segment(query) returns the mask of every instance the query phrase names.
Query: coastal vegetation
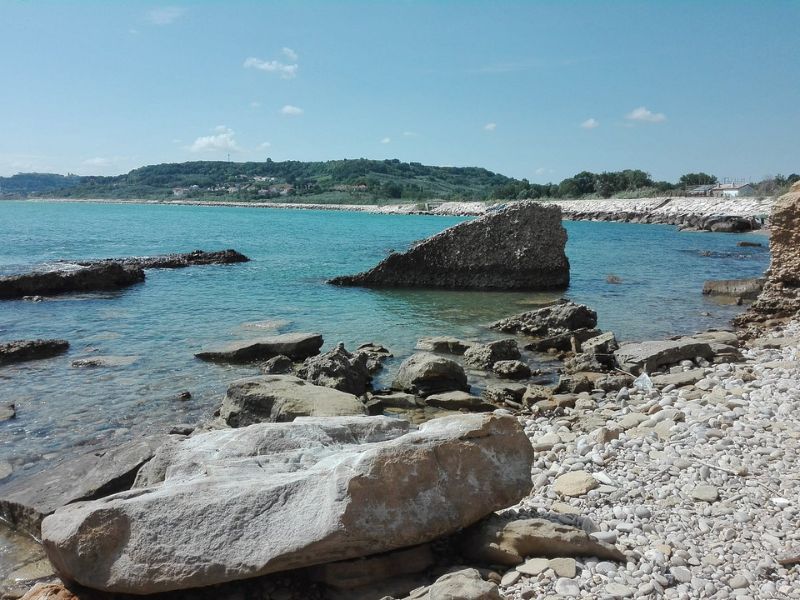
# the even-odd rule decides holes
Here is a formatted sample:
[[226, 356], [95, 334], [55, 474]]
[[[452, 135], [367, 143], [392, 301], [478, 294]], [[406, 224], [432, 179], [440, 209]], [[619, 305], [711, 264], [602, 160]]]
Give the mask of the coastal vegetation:
[[[229, 200], [238, 201], [284, 201], [326, 204], [371, 204], [436, 200], [460, 200], [483, 201], [518, 199], [644, 197], [685, 194], [696, 186], [718, 183], [717, 177], [703, 172], [684, 174], [675, 183], [654, 180], [649, 173], [638, 169], [596, 173], [583, 171], [558, 183], [532, 183], [526, 179], [515, 179], [478, 167], [441, 167], [397, 160], [371, 160], [363, 158], [316, 162], [266, 160], [262, 162], [200, 161], [149, 165], [115, 176], [85, 176], [44, 173], [20, 173], [10, 177], [0, 177], [0, 198], [56, 197], [69, 198]], [[770, 176], [753, 185], [756, 196], [782, 194], [800, 175]]]

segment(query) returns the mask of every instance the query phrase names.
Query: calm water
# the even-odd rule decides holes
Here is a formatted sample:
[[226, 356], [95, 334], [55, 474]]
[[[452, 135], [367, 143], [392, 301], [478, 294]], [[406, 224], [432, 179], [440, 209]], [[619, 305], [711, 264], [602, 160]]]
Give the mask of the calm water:
[[[419, 336], [445, 334], [477, 338], [489, 336], [484, 324], [555, 296], [543, 294], [419, 291], [383, 291], [327, 286], [325, 278], [368, 268], [393, 250], [464, 220], [456, 218], [210, 207], [2, 202], [0, 206], [0, 273], [13, 273], [57, 259], [126, 256], [233, 247], [254, 259], [241, 265], [148, 271], [146, 283], [123, 291], [39, 302], [9, 301], [0, 303], [0, 340], [55, 336], [71, 341], [69, 355], [0, 369], [0, 400], [16, 402], [18, 418], [0, 425], [0, 460], [9, 460], [19, 474], [40, 461], [89, 446], [126, 439], [132, 432], [161, 429], [172, 424], [197, 422], [217, 406], [229, 380], [254, 373], [253, 368], [217, 366], [193, 359], [193, 353], [206, 344], [279, 331], [318, 331], [324, 335], [327, 348], [342, 340], [349, 348], [369, 340], [383, 343], [396, 354], [388, 372], [412, 350]], [[661, 337], [725, 324], [739, 308], [718, 306], [701, 297], [704, 279], [758, 276], [769, 262], [766, 248], [736, 248], [737, 240], [767, 241], [763, 236], [679, 232], [667, 226], [580, 222], [566, 224], [569, 234], [568, 253], [572, 266], [572, 285], [566, 295], [598, 310], [601, 326], [628, 340]], [[135, 362], [125, 367], [87, 369], [71, 368], [72, 359], [97, 355], [124, 356]], [[191, 390], [193, 400], [180, 403], [170, 398], [181, 390]], [[607, 284], [608, 274], [620, 276], [622, 285]]]

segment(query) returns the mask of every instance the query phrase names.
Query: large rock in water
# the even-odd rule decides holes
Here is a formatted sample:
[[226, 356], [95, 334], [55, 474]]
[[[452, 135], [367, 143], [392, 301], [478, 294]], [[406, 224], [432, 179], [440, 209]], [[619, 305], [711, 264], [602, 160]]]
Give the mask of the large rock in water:
[[49, 358], [63, 353], [67, 351], [69, 347], [69, 343], [65, 340], [55, 339], [38, 339], [36, 340], [17, 340], [6, 343], [0, 344], [0, 365], [19, 362]]
[[145, 274], [141, 268], [112, 262], [89, 266], [0, 277], [0, 299], [15, 299], [27, 296], [48, 296], [74, 292], [84, 292], [113, 290], [130, 286], [145, 280]]
[[597, 312], [583, 305], [562, 299], [544, 307], [512, 316], [493, 323], [491, 328], [508, 333], [514, 333], [537, 337], [551, 336], [568, 333], [581, 329], [593, 329], [597, 323]]
[[376, 287], [426, 287], [466, 289], [540, 290], [565, 288], [569, 283], [569, 263], [565, 253], [567, 234], [561, 223], [561, 211], [558, 206], [524, 202], [510, 204], [506, 209], [472, 221], [461, 223], [419, 243], [406, 252], [392, 254], [371, 270], [360, 274], [334, 278], [329, 282], [336, 285]]
[[368, 367], [369, 355], [365, 352], [350, 353], [345, 349], [344, 345], [340, 343], [331, 351], [306, 359], [298, 371], [298, 376], [316, 385], [328, 387], [355, 395], [364, 395], [372, 378]]
[[532, 446], [515, 418], [496, 414], [450, 416], [426, 422], [413, 432], [405, 421], [383, 417], [299, 419], [293, 423], [254, 425], [246, 428], [211, 431], [167, 446], [153, 459], [151, 476], [141, 481], [150, 485], [101, 500], [74, 504], [57, 511], [42, 523], [43, 544], [50, 559], [62, 577], [94, 589], [141, 594], [200, 587], [416, 545], [456, 531], [501, 508], [517, 503], [531, 489]]
[[308, 357], [318, 354], [323, 342], [322, 336], [315, 333], [288, 333], [272, 336], [267, 336], [256, 339], [231, 342], [222, 346], [203, 350], [194, 355], [199, 359], [215, 362], [238, 363], [245, 363], [268, 359], [281, 354], [295, 360], [302, 360]]
[[392, 389], [425, 396], [441, 392], [456, 391], [468, 391], [467, 377], [463, 367], [455, 361], [429, 353], [418, 352], [407, 359], [401, 364], [392, 384]]
[[150, 268], [182, 268], [199, 265], [235, 264], [251, 260], [246, 256], [233, 249], [225, 249], [227, 250], [207, 252], [202, 250], [196, 250], [189, 253], [139, 257], [113, 258], [77, 262], [76, 264], [89, 266], [100, 264], [117, 263], [128, 266], [133, 266], [145, 269]]
[[287, 422], [301, 416], [323, 417], [357, 415], [363, 415], [365, 411], [364, 405], [356, 396], [330, 388], [315, 385], [292, 375], [265, 375], [237, 380], [230, 385], [220, 410], [220, 417], [229, 426], [240, 427], [263, 422]]
[[767, 280], [762, 291], [747, 313], [736, 318], [735, 323], [739, 325], [776, 318], [793, 317], [800, 314], [800, 181], [793, 184], [789, 192], [781, 197], [775, 202], [770, 219], [770, 241], [771, 263], [766, 275]]

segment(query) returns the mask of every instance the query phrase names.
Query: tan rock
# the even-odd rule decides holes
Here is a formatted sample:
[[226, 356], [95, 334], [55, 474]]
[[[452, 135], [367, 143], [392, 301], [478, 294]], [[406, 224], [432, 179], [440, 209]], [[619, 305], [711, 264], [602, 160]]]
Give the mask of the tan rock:
[[554, 571], [557, 576], [561, 577], [574, 578], [577, 572], [576, 561], [572, 558], [556, 558], [549, 560], [549, 567]]
[[527, 560], [522, 564], [517, 566], [516, 569], [520, 573], [531, 576], [536, 576], [550, 568], [550, 561], [545, 558], [532, 558]]
[[572, 471], [558, 477], [553, 484], [553, 490], [558, 493], [564, 496], [572, 497], [584, 495], [599, 485], [599, 483], [592, 475], [585, 471], [580, 470], [578, 471]]

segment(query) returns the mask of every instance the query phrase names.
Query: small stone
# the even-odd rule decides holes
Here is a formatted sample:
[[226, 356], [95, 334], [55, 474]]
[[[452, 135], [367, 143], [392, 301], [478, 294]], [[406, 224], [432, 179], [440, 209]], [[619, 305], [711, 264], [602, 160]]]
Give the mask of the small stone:
[[615, 583], [608, 583], [605, 587], [605, 592], [614, 598], [628, 598], [633, 596], [634, 590], [627, 586], [621, 584]]
[[692, 578], [691, 572], [688, 568], [681, 566], [671, 567], [670, 572], [677, 582], [681, 583], [690, 583]]
[[716, 487], [709, 485], [702, 484], [697, 486], [692, 490], [691, 495], [695, 500], [709, 502], [709, 503], [716, 502], [719, 497], [718, 489]]
[[553, 485], [553, 490], [558, 493], [564, 496], [572, 497], [584, 495], [599, 485], [597, 480], [590, 474], [585, 471], [580, 470], [569, 472], [557, 478]]
[[561, 578], [556, 581], [555, 588], [556, 593], [561, 596], [576, 597], [580, 595], [580, 588], [578, 584], [571, 579], [565, 578]]
[[521, 572], [515, 570], [511, 570], [504, 574], [500, 582], [500, 586], [509, 586], [513, 585], [519, 581], [522, 576]]
[[549, 567], [552, 568], [556, 575], [560, 577], [575, 578], [577, 568], [575, 559], [571, 558], [556, 558], [549, 560]]
[[14, 419], [16, 415], [15, 403], [10, 403], [0, 407], [0, 422], [7, 420]]
[[749, 586], [749, 582], [745, 576], [741, 574], [739, 574], [730, 579], [728, 583], [730, 587], [734, 589], [738, 589], [745, 588]]
[[550, 562], [548, 559], [540, 558], [533, 558], [518, 566], [515, 569], [520, 573], [532, 576], [536, 576], [550, 568]]
[[11, 464], [7, 461], [0, 461], [0, 480], [4, 479], [9, 476], [13, 472], [13, 468]]

